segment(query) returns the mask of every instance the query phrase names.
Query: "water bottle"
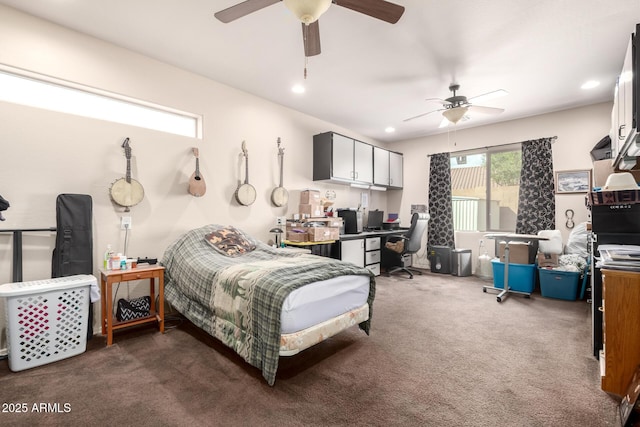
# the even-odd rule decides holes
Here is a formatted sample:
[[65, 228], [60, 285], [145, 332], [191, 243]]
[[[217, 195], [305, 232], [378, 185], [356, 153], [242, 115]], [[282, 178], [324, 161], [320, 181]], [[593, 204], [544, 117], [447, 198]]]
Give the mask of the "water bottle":
[[104, 255], [103, 264], [103, 269], [105, 270], [109, 270], [111, 269], [110, 262], [110, 258], [113, 256], [114, 252], [113, 252], [111, 244], [108, 244]]

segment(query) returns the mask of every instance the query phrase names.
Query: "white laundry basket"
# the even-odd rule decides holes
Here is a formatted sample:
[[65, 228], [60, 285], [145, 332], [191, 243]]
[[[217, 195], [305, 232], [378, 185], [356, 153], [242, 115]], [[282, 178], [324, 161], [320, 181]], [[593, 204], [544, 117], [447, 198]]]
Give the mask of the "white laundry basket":
[[90, 287], [97, 284], [97, 279], [91, 275], [75, 275], [65, 277], [25, 282], [8, 283], [0, 286], [0, 297], [5, 297], [9, 368], [13, 371], [18, 371], [57, 361], [83, 353], [86, 349], [86, 340], [90, 299]]

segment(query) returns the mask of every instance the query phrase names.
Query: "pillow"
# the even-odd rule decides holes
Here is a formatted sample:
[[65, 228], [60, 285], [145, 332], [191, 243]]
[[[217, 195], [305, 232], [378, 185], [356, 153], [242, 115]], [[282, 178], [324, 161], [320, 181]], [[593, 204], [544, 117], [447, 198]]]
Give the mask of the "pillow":
[[239, 230], [231, 226], [227, 226], [211, 232], [205, 235], [205, 239], [215, 250], [224, 255], [232, 257], [239, 256], [252, 251], [256, 248], [256, 245]]
[[404, 240], [399, 240], [395, 242], [392, 242], [388, 241], [385, 243], [385, 247], [389, 249], [398, 253], [402, 253], [404, 249]]

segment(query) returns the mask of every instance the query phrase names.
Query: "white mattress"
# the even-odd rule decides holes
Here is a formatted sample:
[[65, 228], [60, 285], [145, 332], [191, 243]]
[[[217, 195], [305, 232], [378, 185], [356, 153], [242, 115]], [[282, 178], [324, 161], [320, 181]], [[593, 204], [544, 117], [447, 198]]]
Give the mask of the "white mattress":
[[310, 284], [297, 289], [284, 300], [281, 317], [281, 334], [287, 334], [299, 331], [362, 306], [368, 300], [370, 276], [355, 276], [343, 276]]

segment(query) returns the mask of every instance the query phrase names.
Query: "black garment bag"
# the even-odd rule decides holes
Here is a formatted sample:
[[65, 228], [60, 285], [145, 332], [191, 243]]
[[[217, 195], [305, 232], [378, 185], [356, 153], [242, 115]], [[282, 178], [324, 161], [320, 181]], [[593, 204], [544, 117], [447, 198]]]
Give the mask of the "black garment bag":
[[[92, 196], [79, 194], [59, 194], [56, 200], [56, 243], [52, 258], [52, 278], [81, 274], [93, 274], [92, 210]], [[93, 305], [89, 304], [87, 339], [91, 338], [93, 334]]]

